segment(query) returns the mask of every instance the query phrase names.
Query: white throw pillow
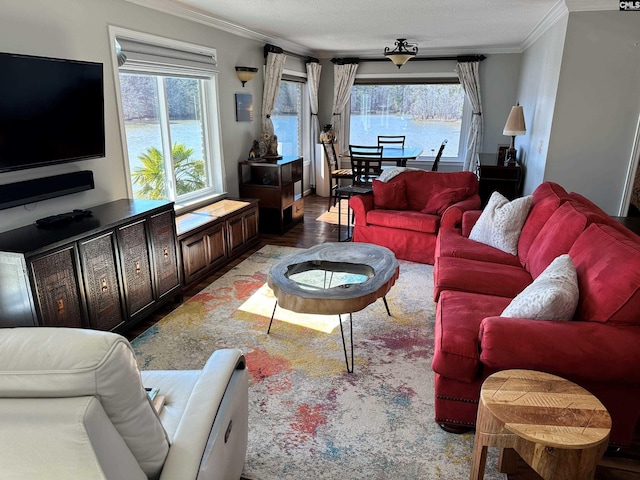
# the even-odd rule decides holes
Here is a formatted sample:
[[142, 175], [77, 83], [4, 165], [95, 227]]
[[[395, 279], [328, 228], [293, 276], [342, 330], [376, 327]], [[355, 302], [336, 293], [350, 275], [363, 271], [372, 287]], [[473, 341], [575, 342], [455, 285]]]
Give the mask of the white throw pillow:
[[573, 318], [579, 299], [579, 292], [577, 276], [574, 264], [569, 254], [563, 254], [554, 259], [540, 275], [528, 286], [512, 300], [502, 313], [501, 317], [522, 318], [541, 320], [554, 320], [565, 321]]
[[523, 226], [532, 204], [532, 196], [517, 198], [510, 201], [497, 191], [492, 194], [487, 205], [470, 232], [469, 238], [476, 241], [499, 249], [513, 255], [517, 255], [518, 240]]

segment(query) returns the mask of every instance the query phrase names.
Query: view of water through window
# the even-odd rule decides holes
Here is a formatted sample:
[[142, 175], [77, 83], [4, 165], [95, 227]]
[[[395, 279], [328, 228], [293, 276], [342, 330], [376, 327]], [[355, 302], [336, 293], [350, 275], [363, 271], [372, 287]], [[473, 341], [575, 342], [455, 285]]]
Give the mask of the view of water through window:
[[363, 145], [376, 145], [378, 135], [405, 135], [405, 146], [423, 148], [422, 156], [435, 156], [443, 140], [448, 141], [442, 157], [459, 157], [461, 128], [464, 102], [464, 93], [460, 84], [419, 84], [417, 85], [354, 85], [351, 94], [350, 129], [350, 144]]

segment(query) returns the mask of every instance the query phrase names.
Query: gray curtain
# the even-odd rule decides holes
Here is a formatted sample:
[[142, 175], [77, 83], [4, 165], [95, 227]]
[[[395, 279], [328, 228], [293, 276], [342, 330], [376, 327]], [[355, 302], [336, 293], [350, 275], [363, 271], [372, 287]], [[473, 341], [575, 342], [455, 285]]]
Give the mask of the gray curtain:
[[277, 53], [269, 52], [266, 61], [264, 79], [264, 86], [262, 104], [262, 132], [270, 135], [274, 134], [273, 124], [270, 118], [273, 111], [278, 94], [282, 73], [287, 56], [283, 53]]
[[338, 137], [338, 142], [341, 152], [346, 150], [348, 142], [345, 138], [345, 134], [342, 116], [344, 115], [344, 111], [347, 103], [350, 98], [351, 89], [354, 83], [358, 66], [357, 62], [343, 65], [334, 65], [334, 91], [332, 109], [332, 122], [333, 128]]
[[458, 62], [455, 68], [463, 88], [471, 104], [473, 112], [469, 134], [467, 141], [467, 148], [464, 166], [464, 170], [470, 171], [478, 173], [479, 165], [479, 154], [482, 148], [483, 131], [482, 108], [480, 89], [479, 66], [479, 61], [473, 62]]
[[315, 147], [319, 140], [320, 128], [318, 117], [318, 93], [322, 66], [317, 62], [306, 62], [307, 82], [310, 102], [311, 118], [310, 126], [311, 132], [311, 163], [310, 186], [315, 187], [316, 152], [316, 148]]

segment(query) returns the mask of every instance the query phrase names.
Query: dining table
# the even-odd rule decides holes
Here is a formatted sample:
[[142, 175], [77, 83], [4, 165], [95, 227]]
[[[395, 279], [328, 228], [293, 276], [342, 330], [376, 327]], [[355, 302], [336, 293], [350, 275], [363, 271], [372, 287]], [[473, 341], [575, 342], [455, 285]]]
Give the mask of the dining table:
[[[384, 146], [382, 154], [382, 162], [395, 162], [396, 166], [401, 167], [406, 167], [407, 161], [410, 160], [414, 160], [422, 154], [424, 148], [416, 147], [394, 147]], [[346, 151], [343, 155], [346, 159], [349, 159], [349, 155]]]

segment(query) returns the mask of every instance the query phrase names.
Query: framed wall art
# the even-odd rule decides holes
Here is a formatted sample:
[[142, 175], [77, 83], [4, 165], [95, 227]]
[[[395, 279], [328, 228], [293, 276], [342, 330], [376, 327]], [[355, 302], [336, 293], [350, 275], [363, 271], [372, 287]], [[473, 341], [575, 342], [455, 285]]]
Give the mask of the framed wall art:
[[249, 122], [253, 120], [253, 109], [252, 94], [237, 93], [235, 94], [236, 108], [236, 120], [239, 122]]

